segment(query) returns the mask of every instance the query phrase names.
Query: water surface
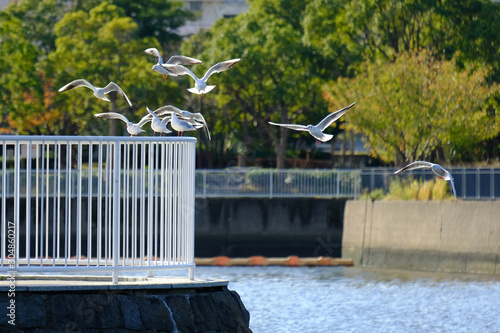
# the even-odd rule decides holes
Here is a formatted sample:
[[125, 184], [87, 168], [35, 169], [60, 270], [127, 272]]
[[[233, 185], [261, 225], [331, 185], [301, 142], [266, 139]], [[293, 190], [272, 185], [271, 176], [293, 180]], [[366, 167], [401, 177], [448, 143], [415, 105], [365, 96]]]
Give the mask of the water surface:
[[454, 275], [450, 274], [366, 269], [347, 267], [302, 267], [298, 268], [282, 267], [197, 267], [194, 272], [197, 278], [214, 278], [230, 280], [229, 289], [237, 291], [250, 314], [250, 327], [255, 333], [280, 332], [437, 332], [500, 332], [500, 277], [477, 275]]

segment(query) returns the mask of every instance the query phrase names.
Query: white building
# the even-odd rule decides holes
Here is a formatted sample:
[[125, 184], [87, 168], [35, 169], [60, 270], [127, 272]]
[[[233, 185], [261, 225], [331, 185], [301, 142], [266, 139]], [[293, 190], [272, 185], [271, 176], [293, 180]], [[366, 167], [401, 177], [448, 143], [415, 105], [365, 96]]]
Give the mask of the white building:
[[224, 17], [229, 18], [244, 12], [248, 10], [248, 5], [245, 0], [203, 0], [199, 1], [181, 0], [177, 0], [185, 3], [186, 8], [192, 11], [200, 14], [198, 20], [194, 21], [190, 21], [185, 25], [178, 29], [178, 33], [183, 36], [188, 36], [203, 28], [207, 29], [211, 27], [217, 19]]

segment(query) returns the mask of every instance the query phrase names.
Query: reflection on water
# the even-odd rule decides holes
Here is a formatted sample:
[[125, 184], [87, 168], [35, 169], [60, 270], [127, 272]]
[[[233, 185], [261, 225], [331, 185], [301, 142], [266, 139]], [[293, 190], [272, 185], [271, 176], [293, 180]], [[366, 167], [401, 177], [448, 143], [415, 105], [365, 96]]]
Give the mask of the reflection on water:
[[237, 291], [251, 316], [250, 327], [255, 333], [268, 332], [458, 332], [500, 332], [500, 277], [476, 275], [456, 275], [437, 273], [364, 269], [348, 267], [316, 267], [312, 268], [266, 267], [197, 267], [194, 274], [199, 278], [216, 278], [230, 280], [229, 289]]

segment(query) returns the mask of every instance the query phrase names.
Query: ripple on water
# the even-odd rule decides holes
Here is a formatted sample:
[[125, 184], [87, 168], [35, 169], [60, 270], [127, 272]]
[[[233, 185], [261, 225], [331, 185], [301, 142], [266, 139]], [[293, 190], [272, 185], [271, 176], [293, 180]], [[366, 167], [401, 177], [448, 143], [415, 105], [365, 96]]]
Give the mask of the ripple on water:
[[290, 268], [286, 267], [197, 267], [196, 277], [226, 279], [230, 281], [229, 288], [238, 292], [251, 316], [250, 328], [256, 333], [265, 332], [422, 332], [500, 332], [500, 317], [497, 312], [500, 307], [500, 277], [473, 275], [460, 275], [420, 272], [375, 270], [341, 267]]

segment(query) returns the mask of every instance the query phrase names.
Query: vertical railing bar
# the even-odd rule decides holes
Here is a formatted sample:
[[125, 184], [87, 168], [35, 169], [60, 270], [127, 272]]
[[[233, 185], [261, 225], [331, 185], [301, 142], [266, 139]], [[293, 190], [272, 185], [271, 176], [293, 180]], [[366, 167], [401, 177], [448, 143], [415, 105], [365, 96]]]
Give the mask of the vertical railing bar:
[[70, 142], [68, 140], [67, 145], [67, 157], [66, 172], [67, 170], [66, 177], [66, 185], [67, 189], [66, 193], [67, 205], [66, 203], [67, 211], [66, 209], [67, 214], [66, 225], [66, 236], [65, 234], [66, 244], [65, 264], [67, 267], [67, 262], [71, 257], [71, 202], [72, 190], [71, 186], [72, 182], [72, 172], [71, 174], [72, 168], [71, 164], [72, 158], [72, 147]]
[[113, 260], [113, 284], [118, 284], [118, 261], [120, 256], [119, 251], [119, 230], [120, 188], [120, 148], [120, 144], [117, 139], [114, 143], [114, 170], [113, 177], [114, 181], [113, 190], [113, 195], [114, 199], [113, 204], [113, 254], [112, 252]]
[[207, 170], [203, 170], [202, 172], [203, 178], [203, 198], [206, 198], [207, 188]]
[[89, 141], [88, 145], [89, 149], [88, 166], [88, 182], [87, 213], [87, 267], [89, 267], [91, 262], [92, 254], [93, 250], [92, 245], [93, 245], [92, 238], [92, 219], [93, 187], [93, 143]]
[[80, 140], [78, 143], [78, 153], [77, 159], [78, 157], [77, 184], [77, 211], [76, 242], [76, 252], [77, 250], [76, 259], [76, 265], [78, 266], [81, 258], [81, 254], [82, 232], [81, 228], [82, 202], [82, 143]]
[[47, 166], [46, 177], [46, 202], [45, 217], [46, 215], [45, 222], [45, 245], [46, 249], [45, 252], [46, 260], [50, 259], [49, 258], [49, 219], [50, 201], [49, 203], [50, 197], [49, 197], [51, 181], [50, 180], [50, 144], [47, 144], [47, 149], [46, 162]]
[[102, 178], [103, 171], [102, 160], [102, 156], [103, 152], [102, 147], [102, 141], [100, 140], [98, 144], [98, 182], [97, 187], [98, 185], [97, 202], [97, 233], [96, 246], [97, 244], [96, 255], [97, 257], [96, 266], [99, 267], [102, 254], [102, 232], [101, 234], [102, 226]]
[[[40, 158], [42, 162], [41, 179], [41, 192], [40, 205], [41, 209], [40, 220], [40, 266], [43, 266], [44, 246], [44, 238], [43, 236], [45, 223], [43, 218], [44, 216], [44, 196], [45, 184], [44, 180], [45, 170], [45, 160], [43, 156], [43, 154], [45, 150], [45, 142], [42, 142], [41, 147], [41, 154]], [[39, 150], [37, 147], [37, 154], [38, 155]], [[38, 156], [37, 157], [37, 161], [38, 160]]]
[[104, 192], [105, 192], [104, 196], [105, 208], [104, 217], [105, 215], [104, 224], [105, 231], [104, 234], [104, 251], [105, 267], [109, 266], [108, 265], [109, 253], [109, 238], [110, 232], [109, 228], [110, 214], [109, 209], [110, 211], [109, 203], [110, 205], [109, 199], [110, 201], [109, 194], [111, 185], [109, 184], [111, 183], [110, 179], [111, 175], [110, 171], [111, 165], [110, 153], [111, 147], [111, 143], [108, 141], [106, 144], [106, 166], [105, 164], [106, 171], [106, 175]]
[[[143, 266], [145, 257], [145, 239], [146, 235], [145, 230], [145, 219], [147, 210], [145, 206], [146, 181], [146, 144], [144, 141], [141, 145], [141, 173], [142, 177], [141, 178], [142, 182], [140, 187], [141, 189], [140, 220], [140, 265]], [[148, 176], [149, 179], [149, 173]], [[148, 189], [149, 192], [149, 186]]]
[[148, 198], [147, 233], [147, 249], [146, 253], [147, 257], [147, 266], [151, 266], [153, 253], [152, 252], [152, 237], [153, 229], [152, 231], [153, 215], [153, 206], [154, 196], [153, 179], [154, 167], [153, 158], [154, 160], [153, 153], [153, 141], [149, 145], [149, 157], [148, 180], [148, 191], [149, 193]]
[[8, 184], [6, 183], [7, 179], [7, 168], [6, 164], [7, 158], [7, 143], [3, 140], [2, 147], [2, 152], [3, 156], [2, 161], [2, 216], [2, 222], [0, 235], [1, 239], [0, 263], [1, 267], [4, 267], [4, 260], [7, 256], [6, 249], [6, 242], [7, 228], [6, 223], [9, 221], [6, 221], [6, 200], [8, 188]]
[[56, 256], [58, 260], [60, 257], [60, 237], [62, 232], [61, 231], [60, 225], [61, 213], [61, 174], [62, 152], [62, 144], [59, 144], [58, 147], [57, 180], [58, 178], [57, 185], [57, 239], [57, 254]]
[[[26, 170], [26, 249], [27, 267], [31, 266], [31, 224], [31, 171], [32, 147], [32, 141], [29, 141], [26, 148], [27, 149]], [[35, 218], [35, 259], [38, 259], [38, 224], [39, 220], [38, 209], [38, 159], [37, 157], [36, 168], [36, 194], [35, 198], [36, 202], [35, 209], [36, 207]], [[16, 156], [15, 158], [21, 158]], [[38, 152], [38, 145], [37, 150]]]
[[[14, 200], [14, 216], [15, 230], [19, 230], [20, 210], [20, 158], [15, 158], [19, 156], [20, 145], [19, 141], [15, 141], [14, 162], [14, 185], [15, 189]], [[17, 269], [19, 266], [19, 251], [15, 251], [15, 268]], [[15, 232], [15, 244], [20, 244], [19, 242], [20, 232]], [[30, 239], [27, 237], [27, 242]]]
[[133, 155], [132, 159], [133, 163], [133, 193], [132, 218], [133, 216], [132, 225], [132, 246], [131, 251], [132, 251], [131, 255], [133, 260], [132, 261], [132, 266], [134, 266], [137, 258], [137, 239], [138, 241], [137, 234], [137, 202], [138, 198], [137, 187], [138, 174], [137, 167], [138, 160], [137, 153], [137, 149], [138, 145], [137, 142], [134, 142], [133, 147]]
[[108, 250], [107, 260], [109, 260], [112, 267], [113, 263], [113, 211], [114, 207], [113, 204], [114, 182], [114, 174], [113, 172], [115, 163], [114, 156], [115, 156], [117, 147], [110, 141], [109, 143], [110, 147], [109, 154], [107, 162], [109, 163], [109, 178], [107, 194], [108, 207], [107, 228], [107, 244]]
[[270, 170], [269, 175], [269, 185], [270, 183], [269, 187], [270, 191], [269, 189], [270, 196], [269, 196], [271, 200], [273, 197], [273, 169], [268, 169]]
[[163, 265], [165, 260], [164, 256], [165, 252], [165, 239], [164, 235], [165, 221], [165, 147], [166, 143], [162, 143], [161, 148], [161, 167], [160, 198], [160, 260]]
[[57, 227], [57, 205], [56, 201], [58, 196], [57, 185], [59, 182], [57, 175], [56, 175], [58, 163], [58, 145], [57, 140], [54, 144], [54, 148], [53, 175], [54, 180], [53, 189], [53, 216], [52, 220], [53, 226], [52, 230], [53, 234], [52, 241], [53, 239], [53, 249], [52, 253], [53, 257], [53, 266], [56, 266], [56, 261], [58, 250], [57, 242], [59, 230], [58, 232]]
[[180, 220], [180, 250], [180, 263], [183, 264], [186, 262], [186, 251], [185, 253], [186, 240], [185, 235], [186, 237], [185, 227], [187, 218], [186, 211], [187, 207], [191, 204], [188, 200], [189, 187], [189, 183], [188, 178], [185, 177], [188, 165], [185, 160], [187, 155], [185, 153], [186, 145], [183, 141], [179, 144], [180, 148], [180, 169], [179, 176], [186, 181], [184, 185], [180, 190], [180, 199], [181, 203], [180, 208], [181, 208], [179, 222]]
[[159, 165], [158, 159], [160, 155], [160, 144], [158, 141], [155, 145], [155, 167], [154, 182], [155, 186], [154, 193], [154, 230], [153, 234], [154, 240], [153, 250], [154, 254], [154, 261], [156, 266], [158, 259], [158, 236], [157, 238], [158, 232], [158, 219], [159, 221], [158, 212], [158, 194], [159, 190], [158, 186], [158, 172], [160, 168]]
[[173, 260], [174, 264], [178, 264], [178, 257], [179, 255], [177, 251], [178, 220], [179, 200], [178, 175], [179, 173], [178, 160], [179, 149], [177, 143], [173, 144], [174, 149], [173, 158], [173, 168], [172, 170], [175, 176], [173, 179], [173, 205], [171, 206], [173, 211], [173, 229], [172, 236], [173, 240], [172, 244], [173, 252]]
[[128, 241], [128, 221], [129, 223], [128, 214], [128, 189], [129, 191], [128, 184], [128, 166], [129, 160], [128, 155], [128, 143], [126, 142], [123, 146], [123, 159], [124, 163], [123, 170], [123, 226], [122, 231], [123, 229], [122, 242], [122, 250], [124, 261], [124, 265], [125, 267], [126, 258], [128, 258], [128, 253], [127, 249]]
[[172, 216], [174, 208], [173, 205], [173, 184], [172, 180], [173, 174], [173, 156], [174, 152], [173, 143], [169, 143], [169, 150], [167, 168], [167, 205], [168, 209], [167, 224], [167, 237], [168, 241], [167, 252], [167, 259], [170, 266], [173, 262], [173, 250], [172, 246], [173, 242], [173, 216]]

